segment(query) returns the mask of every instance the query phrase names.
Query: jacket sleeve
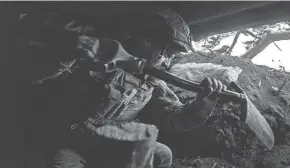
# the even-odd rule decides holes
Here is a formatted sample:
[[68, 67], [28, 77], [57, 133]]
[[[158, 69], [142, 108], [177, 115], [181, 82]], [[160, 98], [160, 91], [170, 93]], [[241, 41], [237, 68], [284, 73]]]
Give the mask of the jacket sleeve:
[[198, 103], [194, 100], [191, 100], [184, 104], [180, 102], [179, 98], [176, 95], [166, 84], [164, 81], [158, 81], [157, 86], [154, 90], [152, 97], [147, 107], [146, 111], [144, 111], [144, 118], [146, 118], [146, 122], [152, 124], [156, 125], [160, 130], [167, 131], [181, 132], [195, 128], [202, 124], [206, 119], [199, 117], [198, 113], [202, 110]]
[[[101, 39], [89, 36], [81, 35], [74, 40], [74, 42], [69, 42], [75, 44], [70, 46], [72, 47], [57, 50], [65, 55], [63, 61], [58, 61], [58, 68], [55, 68], [54, 73], [53, 72], [49, 75], [47, 75], [39, 80], [40, 83], [48, 80], [57, 78], [62, 77], [74, 75], [75, 76], [87, 76], [91, 70], [88, 68], [94, 68], [98, 73], [98, 66], [101, 73], [103, 70], [103, 63], [107, 63], [109, 62], [120, 53], [121, 44], [118, 41], [110, 39]], [[64, 50], [67, 52], [62, 52]]]

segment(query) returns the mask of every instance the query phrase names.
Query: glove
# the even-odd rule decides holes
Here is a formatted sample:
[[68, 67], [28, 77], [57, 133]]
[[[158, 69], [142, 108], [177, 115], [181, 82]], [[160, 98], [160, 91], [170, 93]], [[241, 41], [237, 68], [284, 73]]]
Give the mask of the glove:
[[221, 81], [214, 79], [209, 78], [205, 78], [201, 83], [201, 84], [204, 88], [204, 92], [200, 93], [197, 97], [195, 102], [198, 107], [198, 115], [202, 118], [207, 118], [211, 113], [212, 109], [216, 106], [218, 99], [219, 94], [223, 91], [227, 89], [227, 87], [221, 83]]

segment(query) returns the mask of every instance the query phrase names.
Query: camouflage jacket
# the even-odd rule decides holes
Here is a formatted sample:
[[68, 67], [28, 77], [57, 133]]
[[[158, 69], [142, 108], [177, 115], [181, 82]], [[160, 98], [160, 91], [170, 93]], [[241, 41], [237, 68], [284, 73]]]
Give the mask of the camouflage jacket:
[[[66, 95], [68, 101], [72, 101], [66, 105], [72, 106], [68, 110], [75, 111], [70, 113], [69, 123], [81, 122], [85, 120], [95, 125], [101, 125], [105, 120], [130, 121], [137, 119], [142, 122], [156, 125], [160, 130], [173, 131], [184, 131], [195, 127], [199, 125], [204, 121], [196, 114], [196, 109], [194, 109], [194, 100], [182, 104], [174, 92], [169, 88], [165, 82], [149, 76], [143, 79], [137, 77], [120, 69], [114, 71], [109, 73], [91, 73], [80, 66], [77, 61], [73, 60], [64, 66], [67, 70], [63, 70], [52, 77], [38, 81], [45, 85], [45, 83], [51, 83], [55, 86], [60, 84], [59, 93]], [[119, 54], [119, 50], [115, 46], [115, 51], [107, 55], [106, 59], [108, 60]], [[113, 48], [110, 46], [105, 46], [102, 39], [98, 39], [98, 50], [102, 47]], [[112, 40], [113, 45], [120, 46], [119, 42]]]

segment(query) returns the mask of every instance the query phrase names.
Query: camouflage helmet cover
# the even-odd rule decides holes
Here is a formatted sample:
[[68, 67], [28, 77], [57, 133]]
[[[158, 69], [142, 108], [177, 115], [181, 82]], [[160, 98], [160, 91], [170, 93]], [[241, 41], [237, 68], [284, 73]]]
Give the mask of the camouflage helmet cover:
[[165, 19], [167, 26], [172, 30], [168, 33], [170, 33], [171, 39], [173, 42], [173, 43], [178, 45], [187, 51], [187, 52], [194, 49], [193, 48], [191, 42], [192, 40], [190, 30], [188, 25], [187, 24], [180, 15], [175, 12], [172, 12], [169, 8], [158, 13], [158, 16], [163, 17], [161, 18]]

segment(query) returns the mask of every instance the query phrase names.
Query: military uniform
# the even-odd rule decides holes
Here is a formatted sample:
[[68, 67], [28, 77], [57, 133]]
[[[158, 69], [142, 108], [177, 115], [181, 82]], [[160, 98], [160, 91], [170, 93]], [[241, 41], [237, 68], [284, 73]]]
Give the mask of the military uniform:
[[[79, 116], [71, 119], [65, 123], [71, 123], [71, 128], [75, 131], [81, 132], [79, 128], [85, 129], [86, 122], [97, 127], [111, 122], [126, 121], [137, 121], [156, 125], [160, 131], [176, 131], [180, 132], [198, 126], [202, 121], [191, 107], [194, 103], [194, 100], [184, 104], [182, 104], [172, 90], [169, 89], [165, 82], [150, 76], [144, 76], [140, 77], [120, 69], [116, 69], [111, 72], [104, 73], [83, 71], [78, 64], [78, 61], [74, 61], [70, 68], [71, 74], [65, 74], [44, 80], [40, 80], [43, 84], [62, 80], [66, 82], [68, 86], [73, 85], [68, 92], [82, 92], [82, 95], [86, 95], [85, 100], [89, 100], [85, 107], [78, 107], [79, 111], [71, 112], [74, 117]], [[105, 39], [98, 39], [98, 49], [102, 51], [102, 47], [111, 48], [115, 48], [115, 52], [110, 52], [114, 55], [101, 56], [95, 55], [101, 60], [104, 56], [107, 61], [111, 61], [107, 58], [113, 58], [119, 54], [124, 54], [124, 52], [120, 53], [121, 44], [115, 40]], [[162, 144], [156, 143], [156, 154], [162, 156], [164, 162], [166, 161], [165, 167], [171, 164], [172, 160], [172, 155], [170, 149]], [[64, 156], [59, 155], [68, 155], [79, 156], [71, 151], [75, 149], [66, 149], [59, 151], [55, 158], [54, 167], [62, 167], [66, 162], [62, 159], [69, 159]], [[75, 164], [84, 165], [77, 159], [71, 161]], [[118, 47], [105, 46], [109, 44]]]
[[[124, 53], [119, 50], [121, 45], [118, 41], [107, 39], [99, 39], [92, 37], [84, 36], [72, 36], [72, 38], [63, 38], [58, 33], [47, 36], [55, 41], [48, 43], [57, 50], [67, 50], [63, 53], [58, 52], [58, 56], [52, 54], [50, 57], [66, 60], [65, 63], [61, 63], [60, 71], [53, 75], [41, 79], [37, 81], [41, 89], [47, 90], [45, 97], [52, 97], [52, 99], [47, 101], [47, 108], [41, 105], [40, 109], [54, 115], [50, 118], [55, 120], [51, 126], [55, 128], [55, 131], [71, 130], [72, 136], [63, 137], [57, 137], [57, 139], [65, 139], [69, 145], [65, 146], [52, 157], [52, 162], [49, 162], [49, 167], [59, 168], [68, 167], [73, 167], [78, 168], [83, 167], [94, 161], [93, 154], [87, 151], [98, 152], [97, 144], [89, 144], [81, 137], [88, 135], [85, 128], [87, 122], [97, 127], [110, 122], [129, 121], [137, 120], [144, 123], [156, 125], [160, 131], [184, 131], [200, 125], [203, 121], [196, 113], [193, 108], [194, 100], [184, 104], [181, 103], [176, 95], [168, 87], [165, 82], [154, 78], [150, 76], [137, 76], [120, 69], [105, 73], [90, 73], [77, 58], [66, 59], [66, 57], [73, 53], [84, 54], [74, 50], [70, 51], [70, 47], [74, 45], [74, 41], [77, 37], [77, 46], [86, 49], [81, 51], [91, 51], [97, 59], [96, 62], [101, 61], [108, 62], [115, 57]], [[166, 20], [157, 34], [161, 33], [168, 37], [166, 40], [188, 50], [192, 49], [191, 44], [190, 32], [186, 23], [179, 15], [168, 10], [158, 12], [159, 20], [153, 23], [158, 23], [164, 19]], [[172, 162], [172, 154], [169, 148], [165, 145], [156, 142], [155, 154], [162, 163], [163, 167], [169, 167]], [[145, 24], [141, 21], [140, 25], [134, 22], [135, 25], [152, 32], [156, 29], [160, 29], [160, 25]], [[84, 44], [92, 39], [96, 45], [92, 46]], [[65, 28], [70, 31], [75, 29], [69, 29], [70, 23]], [[136, 36], [142, 32], [136, 31]], [[83, 144], [79, 148], [77, 144]], [[92, 150], [92, 145], [96, 147]]]

